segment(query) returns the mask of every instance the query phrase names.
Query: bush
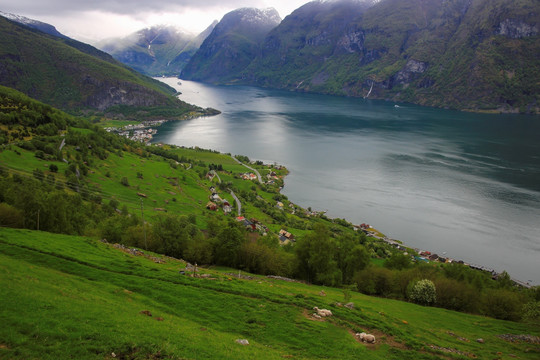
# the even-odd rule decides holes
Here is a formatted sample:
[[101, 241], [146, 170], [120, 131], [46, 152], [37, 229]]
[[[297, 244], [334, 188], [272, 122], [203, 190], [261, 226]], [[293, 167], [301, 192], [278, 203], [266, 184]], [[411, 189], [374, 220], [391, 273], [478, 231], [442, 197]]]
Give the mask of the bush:
[[55, 173], [58, 172], [58, 166], [55, 164], [50, 164], [49, 169], [50, 171]]
[[365, 294], [383, 296], [389, 296], [396, 292], [393, 273], [391, 270], [374, 266], [371, 266], [361, 271], [359, 271], [354, 275], [353, 281], [356, 285], [359, 291]]
[[125, 186], [127, 187], [129, 186], [129, 182], [127, 178], [128, 177], [122, 177], [120, 183]]
[[540, 302], [538, 301], [531, 301], [526, 304], [523, 307], [522, 314], [523, 312], [523, 320], [534, 322], [540, 322]]
[[520, 311], [523, 305], [516, 293], [506, 289], [490, 289], [484, 293], [484, 314], [498, 319], [514, 321], [518, 321], [520, 318]]
[[22, 228], [24, 223], [24, 212], [6, 203], [0, 203], [0, 226], [4, 227]]
[[452, 279], [443, 278], [435, 280], [437, 306], [452, 310], [470, 312], [477, 312], [479, 308], [479, 300], [478, 291], [472, 285]]
[[416, 303], [423, 305], [433, 305], [436, 301], [436, 289], [434, 283], [430, 280], [424, 279], [413, 283], [413, 284], [410, 290], [409, 299]]

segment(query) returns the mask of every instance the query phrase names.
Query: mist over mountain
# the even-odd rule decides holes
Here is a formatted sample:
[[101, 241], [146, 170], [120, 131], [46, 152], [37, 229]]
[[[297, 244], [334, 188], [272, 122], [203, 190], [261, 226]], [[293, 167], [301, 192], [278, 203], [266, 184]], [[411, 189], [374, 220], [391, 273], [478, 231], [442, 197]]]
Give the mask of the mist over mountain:
[[104, 51], [112, 55], [115, 59], [140, 72], [150, 76], [177, 76], [189, 60], [198, 49], [204, 40], [211, 32], [218, 22], [214, 22], [204, 31], [198, 35], [190, 33], [174, 26], [160, 25], [140, 30], [132, 34], [122, 38], [107, 39], [99, 43], [98, 47]]
[[540, 113], [540, 86], [537, 81], [540, 76], [540, 13], [537, 0], [392, 0], [370, 1], [339, 0], [335, 1], [315, 1], [300, 7], [269, 32], [261, 42], [252, 43], [251, 52], [240, 61], [224, 60], [226, 56], [214, 57], [218, 49], [226, 48], [229, 54], [241, 53], [246, 43], [242, 41], [218, 42], [214, 36], [193, 58], [181, 77], [215, 83], [238, 83], [319, 93], [383, 99], [416, 103], [422, 105], [480, 111], [524, 112]]

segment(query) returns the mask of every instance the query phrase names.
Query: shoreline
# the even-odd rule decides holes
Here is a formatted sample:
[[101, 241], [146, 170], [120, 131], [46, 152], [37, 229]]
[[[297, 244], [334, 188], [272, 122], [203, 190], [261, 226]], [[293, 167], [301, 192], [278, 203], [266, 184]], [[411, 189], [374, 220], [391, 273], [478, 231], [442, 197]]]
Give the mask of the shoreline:
[[[498, 262], [496, 258], [490, 257], [482, 257], [480, 253], [473, 253], [476, 255], [480, 255], [473, 258], [468, 255], [472, 254], [466, 250], [467, 248], [466, 244], [460, 244], [460, 247], [456, 246], [452, 247], [450, 254], [459, 254], [451, 257], [455, 259], [460, 259], [460, 257], [464, 257], [466, 262], [477, 268], [486, 270], [490, 272], [493, 270], [486, 266], [481, 266], [473, 265], [479, 263], [488, 264], [492, 263], [499, 264], [497, 268], [501, 273], [504, 270], [508, 272], [509, 270], [513, 273], [519, 273], [522, 276], [519, 278], [527, 280], [534, 277], [529, 275], [528, 271], [518, 271], [523, 270], [518, 266], [517, 272], [516, 271], [516, 266], [507, 266], [503, 263]], [[185, 86], [183, 92], [185, 96], [185, 94], [190, 95], [192, 91], [197, 96], [189, 96], [185, 101], [189, 100], [192, 103], [198, 103], [197, 99], [201, 96], [197, 95], [205, 89], [204, 84], [193, 82], [193, 86], [190, 81], [186, 81], [186, 83], [182, 82], [182, 86]], [[321, 209], [328, 210], [324, 203], [316, 202], [318, 201], [311, 201], [317, 196], [315, 192], [310, 197], [309, 193], [303, 192], [298, 193], [301, 195], [298, 200], [305, 205], [304, 208], [308, 207], [309, 205], [314, 203], [317, 208]], [[435, 241], [431, 242], [429, 241], [425, 242], [425, 241], [416, 245], [414, 244], [407, 244], [407, 246], [414, 247], [419, 247], [424, 248], [429, 250], [432, 245], [438, 251], [442, 252], [444, 257], [448, 256], [443, 250], [449, 250], [442, 246], [438, 247], [439, 242]], [[391, 236], [399, 238], [401, 233], [399, 229], [402, 227], [397, 225], [403, 225], [398, 223], [396, 226], [390, 227], [392, 234]], [[220, 147], [220, 145], [214, 141], [206, 141], [202, 140], [202, 146], [208, 148], [213, 148]], [[333, 214], [336, 218], [350, 218], [352, 213], [349, 212]], [[207, 106], [211, 106], [213, 105], [218, 107], [227, 105], [222, 105], [218, 106], [219, 102], [214, 101], [210, 101], [206, 98], [202, 97], [202, 99], [206, 101], [205, 104]], [[248, 148], [244, 146], [234, 151], [239, 151], [239, 153], [255, 154]], [[259, 150], [258, 158], [266, 159], [266, 162], [272, 163], [271, 158], [270, 160], [267, 152], [261, 154]], [[353, 220], [358, 223], [367, 220], [360, 217], [351, 216], [355, 219]], [[384, 218], [376, 218], [368, 220], [379, 223], [380, 222], [385, 222]], [[407, 236], [407, 229], [403, 229], [404, 231], [403, 236], [407, 237], [408, 241], [414, 240], [416, 239]], [[221, 148], [221, 152], [226, 153], [231, 150], [230, 146], [229, 148]], [[502, 251], [502, 250], [507, 251], [505, 246], [500, 247], [501, 251], [497, 252], [506, 257]], [[188, 146], [197, 146], [197, 144], [192, 141], [187, 141]], [[292, 183], [287, 182], [287, 184], [294, 184], [295, 190], [299, 185], [296, 181]], [[278, 156], [276, 157], [286, 161], [287, 157]], [[228, 115], [231, 111], [231, 109], [227, 107], [223, 108], [228, 110]], [[528, 284], [535, 284], [535, 281], [529, 281]], [[483, 262], [478, 260], [478, 258], [487, 260]], [[281, 193], [287, 193], [287, 190], [282, 190]], [[287, 194], [293, 198], [295, 198], [292, 194]], [[525, 281], [520, 281], [524, 284], [528, 283]], [[375, 200], [376, 204], [376, 196], [371, 200]], [[334, 212], [334, 209], [330, 209], [331, 212]], [[163, 81], [167, 83], [170, 82], [170, 78], [169, 81]], [[175, 77], [175, 83], [178, 81]], [[156, 138], [160, 138], [159, 134]], [[242, 91], [241, 94], [245, 94]], [[168, 128], [171, 125], [167, 125]], [[315, 205], [311, 205], [312, 208]], [[164, 138], [165, 142], [167, 140]], [[226, 94], [222, 95], [225, 96]]]

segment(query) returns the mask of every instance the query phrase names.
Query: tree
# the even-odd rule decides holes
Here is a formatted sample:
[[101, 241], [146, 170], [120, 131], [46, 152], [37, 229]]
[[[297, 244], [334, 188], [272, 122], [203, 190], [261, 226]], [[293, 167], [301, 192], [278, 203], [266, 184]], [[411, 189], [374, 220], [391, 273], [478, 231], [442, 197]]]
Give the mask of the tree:
[[436, 289], [434, 283], [430, 280], [424, 279], [414, 283], [411, 289], [409, 296], [410, 300], [422, 305], [433, 305], [436, 301]]
[[331, 286], [340, 285], [342, 280], [342, 274], [335, 259], [335, 254], [337, 246], [330, 236], [328, 228], [320, 224], [316, 224], [313, 231], [302, 238], [298, 241], [295, 247], [295, 251], [297, 258], [298, 273], [300, 277], [310, 281]]
[[399, 270], [408, 268], [412, 265], [411, 262], [410, 257], [401, 253], [395, 252], [390, 258], [386, 259], [383, 266], [389, 269], [395, 269]]
[[365, 269], [369, 265], [370, 259], [368, 252], [359, 242], [358, 237], [344, 236], [340, 236], [337, 240], [337, 250], [336, 259], [342, 274], [342, 283], [346, 284], [350, 284], [352, 283], [355, 272]]
[[185, 249], [187, 248], [188, 242], [192, 239], [186, 228], [187, 222], [187, 217], [167, 214], [160, 214], [157, 215], [153, 224], [153, 232], [159, 244], [158, 250], [157, 251], [177, 258], [181, 258]]
[[229, 225], [223, 228], [218, 234], [214, 251], [215, 256], [214, 257], [217, 264], [234, 267], [238, 267], [239, 259], [238, 254], [243, 243], [246, 242], [246, 238], [239, 228], [233, 223], [229, 223]]
[[56, 173], [58, 170], [58, 166], [55, 164], [50, 164], [49, 169], [52, 172]]

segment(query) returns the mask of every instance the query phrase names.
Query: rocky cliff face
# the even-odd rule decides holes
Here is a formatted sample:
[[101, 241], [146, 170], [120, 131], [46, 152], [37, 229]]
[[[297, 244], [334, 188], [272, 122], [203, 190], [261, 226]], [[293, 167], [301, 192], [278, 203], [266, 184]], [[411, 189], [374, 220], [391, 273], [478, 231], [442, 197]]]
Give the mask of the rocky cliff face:
[[506, 36], [513, 39], [519, 39], [538, 35], [538, 28], [536, 24], [530, 24], [523, 21], [506, 19], [500, 23], [496, 34]]
[[537, 0], [385, 0], [375, 2], [343, 0], [331, 2], [316, 1], [305, 5], [295, 11], [270, 32], [263, 42], [261, 54], [241, 73], [218, 80], [231, 82], [237, 81], [265, 86], [332, 94], [364, 97], [371, 89], [370, 98], [389, 99], [443, 107], [477, 110], [540, 112], [540, 85], [532, 79], [540, 79], [540, 13]]
[[99, 79], [95, 78], [90, 75], [86, 75], [82, 80], [82, 84], [88, 91], [83, 98], [83, 106], [86, 107], [104, 111], [113, 106], [118, 105], [123, 105], [141, 107], [162, 106], [167, 104], [169, 99], [166, 95], [150, 94], [147, 87], [130, 82], [105, 79]]

